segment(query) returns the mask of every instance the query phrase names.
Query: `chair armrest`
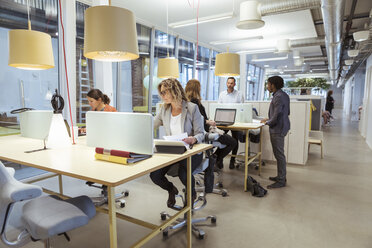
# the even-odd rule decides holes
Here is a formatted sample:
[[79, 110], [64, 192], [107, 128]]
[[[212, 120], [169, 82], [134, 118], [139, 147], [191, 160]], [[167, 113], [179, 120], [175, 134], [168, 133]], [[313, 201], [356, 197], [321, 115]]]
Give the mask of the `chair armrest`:
[[35, 185], [25, 184], [20, 182], [16, 180], [10, 182], [4, 186], [4, 191], [3, 189], [4, 197], [5, 197], [11, 202], [15, 202], [32, 199], [38, 197], [42, 194], [42, 190], [41, 187]]

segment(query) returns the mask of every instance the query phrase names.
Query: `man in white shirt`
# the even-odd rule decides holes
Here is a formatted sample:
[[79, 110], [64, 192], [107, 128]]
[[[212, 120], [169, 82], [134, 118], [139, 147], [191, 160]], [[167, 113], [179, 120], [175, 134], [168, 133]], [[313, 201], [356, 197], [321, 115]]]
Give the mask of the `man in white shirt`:
[[[242, 94], [237, 90], [234, 89], [235, 85], [236, 85], [236, 81], [234, 77], [229, 77], [226, 84], [227, 86], [227, 90], [220, 93], [218, 101], [218, 103], [244, 103], [244, 98]], [[240, 136], [244, 136], [243, 132], [237, 131], [233, 131], [231, 130], [232, 137], [238, 141]], [[235, 157], [231, 157], [229, 166], [230, 170], [235, 168]], [[239, 142], [238, 144], [232, 151], [232, 155], [236, 155], [238, 150]]]
[[244, 102], [244, 98], [242, 94], [238, 91], [234, 89], [235, 85], [236, 85], [236, 81], [234, 77], [229, 77], [226, 84], [227, 86], [227, 90], [220, 93], [218, 103], [242, 103]]

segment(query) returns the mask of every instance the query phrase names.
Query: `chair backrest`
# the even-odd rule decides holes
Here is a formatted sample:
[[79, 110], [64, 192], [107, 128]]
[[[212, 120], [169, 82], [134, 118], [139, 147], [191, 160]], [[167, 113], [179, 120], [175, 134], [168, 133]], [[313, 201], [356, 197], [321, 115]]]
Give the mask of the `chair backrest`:
[[5, 196], [7, 188], [6, 186], [14, 179], [9, 173], [8, 171], [1, 161], [0, 162], [0, 233], [2, 233], [3, 232], [4, 224], [8, 207], [11, 202], [10, 200], [2, 196]]

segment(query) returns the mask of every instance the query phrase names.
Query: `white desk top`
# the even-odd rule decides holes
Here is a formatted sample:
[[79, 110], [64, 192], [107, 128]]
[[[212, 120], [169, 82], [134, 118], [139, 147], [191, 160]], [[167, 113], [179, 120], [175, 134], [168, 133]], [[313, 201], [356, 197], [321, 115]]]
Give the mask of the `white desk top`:
[[202, 144], [197, 144], [192, 149], [187, 151], [183, 154], [162, 154], [156, 153], [150, 158], [134, 164], [124, 165], [103, 161], [95, 160], [94, 156], [95, 152], [95, 148], [86, 146], [85, 141], [85, 137], [79, 137], [76, 145], [72, 145], [66, 148], [50, 149], [27, 154], [23, 151], [38, 149], [43, 147], [43, 141], [21, 137], [19, 134], [10, 136], [0, 137], [0, 159], [6, 160], [56, 173], [110, 186], [117, 186], [124, 183], [156, 170], [184, 159], [190, 156], [212, 148], [212, 145]]
[[218, 128], [223, 129], [227, 129], [232, 130], [237, 129], [241, 130], [242, 129], [256, 129], [261, 127], [265, 125], [262, 123], [240, 123], [236, 122], [232, 125], [228, 126], [218, 126]]

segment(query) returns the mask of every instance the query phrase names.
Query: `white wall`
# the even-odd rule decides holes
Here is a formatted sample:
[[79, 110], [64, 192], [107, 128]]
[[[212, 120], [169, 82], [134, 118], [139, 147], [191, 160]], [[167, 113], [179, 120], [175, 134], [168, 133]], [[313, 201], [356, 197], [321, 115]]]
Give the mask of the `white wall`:
[[371, 91], [372, 83], [372, 55], [367, 59], [366, 70], [365, 90], [364, 95], [364, 102], [363, 106], [364, 110], [364, 120], [363, 126], [364, 126], [366, 142], [372, 150], [372, 97], [372, 89]]
[[354, 82], [354, 76], [352, 76], [346, 83], [344, 88], [344, 92], [343, 97], [344, 98], [343, 105], [343, 109], [346, 119], [350, 119], [351, 111], [352, 92], [352, 90]]
[[350, 116], [352, 121], [358, 121], [359, 119], [359, 108], [363, 103], [364, 86], [365, 80], [365, 67], [361, 65], [360, 69], [356, 70], [355, 74], [354, 75], [354, 87], [352, 96], [351, 109], [351, 116]]

